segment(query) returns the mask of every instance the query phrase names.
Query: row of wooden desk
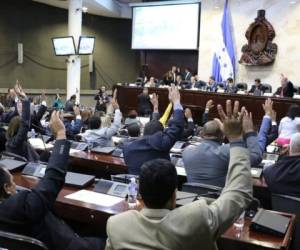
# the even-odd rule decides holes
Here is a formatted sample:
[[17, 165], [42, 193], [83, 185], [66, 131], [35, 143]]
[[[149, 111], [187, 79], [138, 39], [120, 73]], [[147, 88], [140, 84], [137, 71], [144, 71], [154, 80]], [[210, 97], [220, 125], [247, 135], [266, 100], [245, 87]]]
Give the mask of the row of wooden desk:
[[[241, 106], [245, 106], [249, 112], [252, 112], [254, 122], [258, 127], [264, 115], [264, 110], [262, 109], [262, 105], [267, 97], [263, 96], [243, 95], [235, 94], [204, 92], [199, 90], [181, 90], [181, 102], [184, 107], [189, 107], [193, 111], [195, 120], [199, 122], [201, 115], [205, 108], [206, 102], [211, 99], [217, 104], [225, 105], [226, 100], [230, 99], [239, 101]], [[142, 93], [142, 88], [118, 86], [118, 101], [122, 111], [126, 116], [131, 109], [137, 110], [137, 96]], [[295, 104], [300, 105], [300, 100], [291, 98], [282, 98], [272, 97], [274, 109], [277, 113], [277, 117], [278, 121], [285, 116], [290, 105]], [[159, 109], [162, 114], [169, 103], [168, 96], [168, 90], [164, 88], [149, 88], [149, 94], [155, 93], [159, 95]], [[213, 118], [217, 116], [216, 104], [214, 109], [210, 111], [210, 118]]]
[[[55, 204], [55, 211], [59, 216], [68, 221], [73, 221], [97, 231], [96, 235], [102, 235], [105, 233], [106, 223], [109, 217], [111, 216], [128, 210], [128, 206], [125, 200], [115, 205], [108, 207], [78, 201], [66, 198], [66, 196], [79, 190], [73, 187], [64, 186], [59, 194]], [[238, 231], [232, 226], [224, 233], [218, 241], [218, 246], [221, 250], [250, 249], [288, 249], [291, 241], [291, 237], [293, 233], [295, 224], [295, 216], [293, 215], [281, 213], [291, 218], [291, 222], [285, 237], [276, 237], [271, 235], [254, 232], [250, 230], [250, 226], [251, 220], [248, 218], [245, 219], [245, 225], [241, 231]], [[40, 181], [34, 177], [23, 176], [20, 172], [18, 172], [14, 174], [14, 179], [17, 185], [28, 188], [32, 188]], [[92, 186], [87, 189], [91, 189], [94, 187]]]

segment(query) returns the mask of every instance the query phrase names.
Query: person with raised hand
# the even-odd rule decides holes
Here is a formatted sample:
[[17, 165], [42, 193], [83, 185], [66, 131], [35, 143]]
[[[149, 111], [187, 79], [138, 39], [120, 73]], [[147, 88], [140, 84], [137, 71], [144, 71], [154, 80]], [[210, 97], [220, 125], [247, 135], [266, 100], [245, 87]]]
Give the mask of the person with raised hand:
[[169, 99], [173, 106], [173, 118], [169, 122], [169, 126], [165, 130], [162, 124], [156, 119], [151, 120], [150, 122], [145, 125], [143, 137], [129, 143], [124, 143], [124, 147], [123, 149], [125, 162], [128, 167], [128, 172], [131, 174], [139, 174], [140, 168], [144, 162], [154, 159], [161, 158], [169, 160], [169, 152], [177, 140], [180, 140], [183, 131], [184, 125], [184, 115], [183, 108], [180, 102], [180, 94], [178, 88], [173, 84], [169, 89]]
[[103, 146], [101, 147], [109, 146], [113, 146], [112, 136], [113, 136], [117, 133], [121, 126], [122, 114], [119, 107], [117, 99], [117, 89], [115, 89], [111, 103], [113, 108], [115, 111], [114, 120], [112, 124], [104, 127], [101, 121], [101, 118], [97, 116], [92, 116], [89, 121], [89, 129], [84, 132], [81, 136], [83, 140], [89, 143], [93, 144], [93, 146]]
[[278, 128], [276, 120], [276, 113], [273, 108], [273, 101], [269, 97], [262, 106], [265, 113], [259, 130], [258, 137], [260, 147], [263, 153], [264, 151], [265, 153], [266, 146], [268, 145], [278, 137]]
[[[185, 148], [183, 152], [183, 159], [184, 165], [187, 175], [188, 182], [202, 183], [222, 187], [225, 185], [226, 178], [230, 156], [230, 144], [224, 144], [224, 137], [226, 137], [225, 130], [222, 120], [226, 119], [223, 116], [222, 119], [215, 119], [204, 124], [204, 126], [200, 134], [203, 140], [198, 146], [191, 145]], [[252, 116], [248, 113], [242, 124], [243, 138], [242, 138], [250, 152], [250, 162], [252, 166], [256, 166], [262, 161], [262, 152], [259, 146], [258, 139], [253, 126]], [[246, 111], [244, 107], [239, 111], [236, 112], [236, 106], [234, 114], [237, 116], [242, 116]], [[238, 103], [234, 104], [238, 105]]]
[[141, 197], [141, 202], [144, 207], [140, 211], [132, 210], [110, 217], [107, 223], [107, 233], [108, 237], [106, 246], [106, 250], [136, 249], [162, 249], [183, 250], [200, 249], [217, 249], [216, 245], [216, 241], [233, 223], [248, 206], [252, 199], [252, 182], [250, 170], [250, 164], [249, 151], [245, 147], [243, 140], [243, 134], [242, 117], [247, 115], [247, 119], [252, 119], [249, 113], [238, 115], [238, 103], [235, 103], [235, 107], [232, 111], [230, 100], [227, 103], [227, 112], [225, 113], [221, 106], [217, 106], [224, 125], [224, 132], [230, 143], [230, 158], [227, 177], [225, 186], [219, 198], [215, 200], [203, 198], [176, 209], [177, 174], [175, 166], [170, 162], [164, 159], [157, 159], [145, 162], [141, 168], [139, 178], [139, 190]]
[[6, 151], [13, 153], [26, 158], [29, 161], [35, 162], [39, 160], [39, 156], [32, 146], [27, 142], [27, 134], [30, 128], [30, 102], [27, 97], [21, 85], [17, 82], [14, 88], [16, 95], [17, 93], [18, 100], [17, 104], [17, 108], [19, 115], [12, 118], [8, 126], [8, 129], [6, 133], [6, 140], [7, 138], [6, 147]]
[[61, 119], [59, 111], [54, 111], [51, 116], [50, 126], [55, 137], [56, 141], [44, 176], [32, 190], [24, 190], [16, 193], [16, 185], [11, 174], [4, 168], [0, 166], [0, 230], [21, 234], [36, 238], [46, 244], [49, 249], [63, 250], [68, 249], [80, 249], [84, 250], [93, 249], [102, 249], [103, 245], [101, 239], [87, 238], [82, 238], [73, 232], [71, 228], [53, 214], [54, 204], [65, 182], [65, 177], [67, 170], [69, 154], [70, 144], [66, 139], [66, 132], [65, 127]]

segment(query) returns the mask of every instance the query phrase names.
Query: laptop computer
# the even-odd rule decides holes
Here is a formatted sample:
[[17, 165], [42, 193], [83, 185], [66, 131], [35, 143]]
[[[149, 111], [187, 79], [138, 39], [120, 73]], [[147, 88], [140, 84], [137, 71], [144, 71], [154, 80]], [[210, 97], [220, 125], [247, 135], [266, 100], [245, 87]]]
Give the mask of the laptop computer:
[[115, 147], [104, 147], [98, 146], [94, 148], [93, 147], [91, 151], [94, 152], [104, 154], [110, 154], [117, 148]]
[[20, 161], [12, 159], [3, 159], [1, 160], [0, 161], [0, 165], [1, 165], [7, 169], [7, 170], [12, 171], [18, 170], [25, 166], [28, 163], [26, 162]]
[[261, 209], [256, 213], [256, 214], [251, 223], [250, 226], [251, 229], [259, 232], [266, 233], [281, 237], [284, 237], [285, 234], [289, 225], [290, 220], [291, 219], [287, 217], [267, 210]]
[[[65, 184], [71, 186], [82, 188], [86, 187], [93, 183], [95, 179], [95, 176], [77, 173], [71, 172], [67, 172], [65, 179]], [[27, 175], [34, 176], [40, 178], [44, 177], [47, 166], [45, 164], [29, 162], [26, 166], [22, 172], [22, 174]]]

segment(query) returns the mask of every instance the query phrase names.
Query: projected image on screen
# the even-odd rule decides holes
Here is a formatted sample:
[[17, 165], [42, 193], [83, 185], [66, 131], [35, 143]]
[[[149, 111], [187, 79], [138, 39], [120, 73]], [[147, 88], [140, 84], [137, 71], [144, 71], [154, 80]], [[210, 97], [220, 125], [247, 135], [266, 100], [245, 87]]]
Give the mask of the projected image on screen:
[[185, 4], [177, 5], [134, 7], [133, 10], [133, 19], [132, 48], [135, 49], [197, 49], [198, 45], [199, 21], [199, 3], [195, 4]]
[[93, 53], [95, 41], [95, 37], [87, 37], [81, 36], [79, 41], [78, 52], [79, 55], [88, 55]]
[[62, 56], [75, 55], [76, 53], [75, 46], [74, 42], [73, 37], [61, 37], [57, 38], [52, 38], [55, 54], [57, 56]]

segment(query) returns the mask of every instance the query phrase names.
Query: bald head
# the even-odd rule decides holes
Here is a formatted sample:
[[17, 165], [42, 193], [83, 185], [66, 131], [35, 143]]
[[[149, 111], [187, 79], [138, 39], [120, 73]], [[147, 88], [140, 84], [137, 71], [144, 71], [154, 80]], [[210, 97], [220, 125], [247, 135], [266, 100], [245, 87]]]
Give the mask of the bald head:
[[290, 155], [300, 155], [300, 133], [298, 133], [294, 134], [291, 138], [290, 143]]
[[202, 131], [202, 134], [201, 134], [204, 139], [217, 140], [221, 141], [223, 137], [223, 134], [219, 125], [216, 121], [212, 120], [214, 121], [210, 121], [205, 124]]

